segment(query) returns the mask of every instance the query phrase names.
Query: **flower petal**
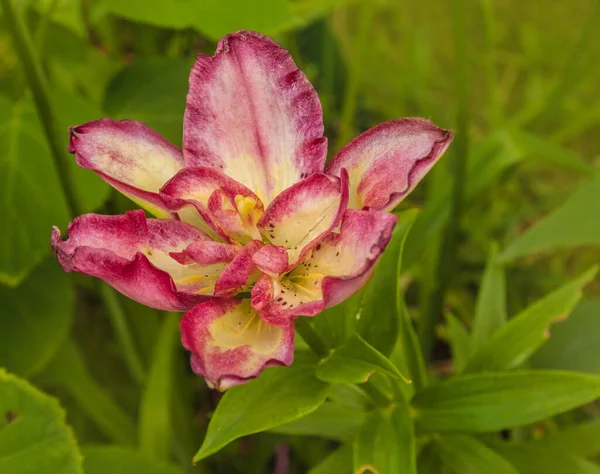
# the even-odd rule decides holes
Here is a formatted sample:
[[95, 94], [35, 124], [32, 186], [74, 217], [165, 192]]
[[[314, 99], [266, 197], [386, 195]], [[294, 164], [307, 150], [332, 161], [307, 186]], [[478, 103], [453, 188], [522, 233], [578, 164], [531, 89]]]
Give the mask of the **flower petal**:
[[316, 173], [282, 192], [268, 207], [258, 223], [258, 228], [262, 235], [274, 245], [286, 248], [288, 252], [288, 263], [291, 267], [308, 252], [313, 245], [329, 231], [338, 225], [347, 203], [347, 184], [344, 179], [340, 179], [320, 173]]
[[286, 248], [269, 244], [263, 247], [254, 254], [252, 258], [254, 264], [259, 270], [272, 276], [276, 276], [284, 272], [288, 266], [288, 254]]
[[251, 282], [252, 274], [255, 273], [253, 280], [256, 280], [259, 276], [258, 271], [253, 261], [253, 255], [264, 245], [259, 241], [252, 241], [241, 248], [231, 262], [221, 274], [217, 280], [215, 287], [215, 295], [220, 296], [231, 296], [242, 290], [247, 285]]
[[144, 124], [129, 120], [116, 121], [108, 119], [100, 119], [70, 129], [69, 153], [75, 153], [77, 165], [94, 171], [103, 179], [136, 203], [158, 217], [170, 217], [171, 215], [158, 196], [159, 188], [184, 166], [183, 156], [180, 150]]
[[338, 304], [359, 290], [368, 280], [376, 261], [387, 245], [397, 220], [395, 215], [379, 211], [347, 210], [343, 218], [340, 233], [331, 232], [318, 244], [313, 248], [311, 255], [295, 268], [279, 280], [263, 275], [255, 285], [252, 292], [252, 306], [259, 311], [260, 317], [269, 324], [287, 326], [297, 315], [314, 316], [325, 308]]
[[255, 238], [260, 238], [256, 225], [263, 212], [263, 205], [256, 195], [246, 187], [216, 170], [204, 167], [190, 167], [182, 170], [162, 187], [160, 194], [162, 200], [169, 209], [177, 211], [182, 220], [195, 225], [209, 233], [213, 233], [229, 241], [237, 241], [241, 243], [245, 243]]
[[185, 311], [206, 298], [203, 294], [212, 294], [217, 277], [225, 267], [225, 263], [202, 266], [196, 263], [182, 265], [169, 255], [173, 252], [180, 252], [193, 242], [204, 240], [208, 237], [191, 225], [179, 221], [162, 219], [146, 219], [143, 210], [128, 211], [125, 215], [109, 216], [87, 214], [76, 218], [68, 227], [68, 240], [63, 241], [58, 227], [53, 229], [51, 242], [61, 265], [66, 271], [75, 271], [100, 278], [128, 297], [153, 308], [176, 311]]
[[187, 166], [205, 166], [217, 169], [253, 190], [266, 205], [280, 192], [314, 172], [323, 171], [327, 148], [326, 140], [323, 136], [322, 110], [317, 94], [303, 73], [297, 68], [288, 52], [267, 37], [255, 32], [241, 31], [224, 37], [219, 43], [214, 56], [199, 55], [190, 75], [190, 85], [185, 116], [183, 146]]
[[193, 371], [204, 377], [210, 387], [223, 391], [231, 387], [245, 382], [258, 376], [264, 368], [277, 365], [291, 365], [293, 358], [293, 348], [294, 330], [292, 325], [285, 328], [271, 326], [265, 323], [259, 318], [246, 299], [219, 299], [201, 303], [185, 314], [181, 321], [182, 342], [185, 348], [192, 352], [191, 363]]
[[431, 121], [420, 118], [404, 118], [383, 123], [365, 132], [346, 145], [327, 165], [326, 172], [339, 177], [343, 168], [349, 172], [350, 186], [350, 201], [348, 207], [356, 209], [369, 208], [380, 210], [391, 210], [412, 190], [443, 154], [453, 139], [453, 132], [439, 128]]

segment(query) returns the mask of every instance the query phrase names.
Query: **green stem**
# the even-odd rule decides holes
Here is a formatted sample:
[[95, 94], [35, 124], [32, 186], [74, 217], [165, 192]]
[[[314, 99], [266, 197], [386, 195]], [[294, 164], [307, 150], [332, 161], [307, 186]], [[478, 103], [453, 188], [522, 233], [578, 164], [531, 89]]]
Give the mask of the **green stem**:
[[124, 354], [125, 362], [132, 376], [137, 383], [141, 384], [144, 382], [145, 372], [141, 357], [135, 346], [127, 320], [125, 312], [121, 304], [115, 291], [110, 287], [103, 283], [99, 282], [99, 291], [103, 298], [105, 307]]
[[307, 318], [300, 318], [296, 320], [295, 327], [296, 330], [315, 354], [321, 358], [327, 357], [330, 352], [325, 342], [319, 334], [315, 330]]
[[458, 99], [456, 137], [452, 146], [453, 154], [452, 170], [454, 183], [451, 199], [451, 210], [449, 222], [446, 228], [441, 250], [435, 286], [428, 311], [422, 315], [419, 327], [419, 337], [423, 353], [426, 359], [430, 356], [433, 348], [435, 336], [435, 325], [442, 311], [446, 293], [452, 279], [456, 264], [456, 258], [460, 228], [460, 222], [463, 210], [466, 167], [469, 149], [468, 132], [468, 92], [467, 53], [468, 43], [467, 39], [464, 12], [468, 11], [463, 0], [452, 0], [452, 10], [455, 59], [455, 69], [454, 74], [456, 95]]
[[27, 82], [32, 92], [37, 111], [44, 130], [63, 191], [65, 195], [70, 214], [74, 216], [80, 214], [80, 210], [76, 196], [74, 180], [69, 169], [64, 145], [62, 140], [57, 121], [52, 110], [50, 98], [40, 64], [36, 57], [33, 44], [23, 20], [14, 7], [12, 0], [1, 0], [6, 21], [6, 25], [15, 47], [16, 52], [23, 68]]

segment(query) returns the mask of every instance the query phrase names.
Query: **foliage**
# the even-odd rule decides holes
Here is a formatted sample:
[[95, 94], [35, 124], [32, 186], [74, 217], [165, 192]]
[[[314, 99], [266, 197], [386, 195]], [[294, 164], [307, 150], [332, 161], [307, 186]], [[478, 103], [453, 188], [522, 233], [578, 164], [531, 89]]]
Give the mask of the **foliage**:
[[[0, 472], [27, 473], [326, 473], [599, 473], [600, 435], [599, 288], [594, 267], [600, 256], [598, 148], [599, 104], [600, 2], [592, 0], [538, 4], [508, 0], [473, 0], [374, 2], [367, 0], [153, 1], [3, 0], [0, 14], [0, 213], [3, 219], [0, 250]], [[283, 44], [316, 86], [322, 101], [329, 142], [334, 150], [370, 125], [401, 116], [424, 116], [456, 131], [459, 141], [397, 213], [400, 221], [371, 281], [356, 297], [325, 311], [298, 331], [295, 361], [290, 368], [269, 368], [257, 379], [219, 396], [192, 374], [178, 340], [178, 317], [141, 307], [83, 277], [64, 274], [50, 255], [48, 242], [51, 225], [66, 226], [72, 211], [44, 127], [44, 118], [12, 37], [6, 6], [10, 1], [25, 22], [66, 149], [67, 127], [105, 116], [142, 120], [179, 145], [189, 69], [197, 53], [211, 54], [220, 35], [240, 29], [259, 29]], [[118, 213], [132, 207], [92, 173], [77, 169], [72, 161], [62, 163], [72, 174], [78, 206], [85, 212]], [[317, 355], [304, 342], [312, 344], [320, 343]]]

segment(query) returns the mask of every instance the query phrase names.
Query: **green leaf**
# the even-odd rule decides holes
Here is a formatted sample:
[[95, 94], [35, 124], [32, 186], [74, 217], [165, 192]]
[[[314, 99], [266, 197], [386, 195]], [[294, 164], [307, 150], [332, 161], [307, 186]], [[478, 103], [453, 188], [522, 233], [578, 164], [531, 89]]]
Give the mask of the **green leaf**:
[[317, 368], [316, 375], [319, 379], [329, 383], [343, 383], [356, 384], [366, 382], [374, 372], [382, 373], [399, 380], [409, 383], [393, 364], [382, 354], [364, 340], [359, 335], [355, 335], [340, 347], [332, 350], [332, 354], [321, 362]]
[[75, 474], [82, 473], [82, 458], [71, 430], [65, 423], [65, 413], [55, 399], [39, 391], [25, 381], [0, 369], [0, 472], [14, 474], [37, 474], [41, 473], [64, 474]]
[[600, 245], [600, 221], [592, 217], [600, 214], [600, 176], [597, 176], [577, 189], [565, 203], [511, 242], [507, 246], [500, 255], [500, 259], [506, 262], [530, 254], [561, 247], [575, 247], [585, 245]]
[[600, 419], [593, 419], [588, 421], [569, 426], [557, 432], [553, 432], [545, 437], [532, 442], [542, 447], [546, 451], [563, 450], [575, 456], [584, 457], [590, 457], [600, 454]]
[[353, 435], [363, 423], [365, 415], [363, 411], [357, 409], [331, 402], [326, 402], [311, 413], [299, 419], [287, 424], [276, 427], [271, 430], [273, 432], [292, 435], [315, 436], [326, 438], [341, 440], [347, 439]]
[[267, 369], [256, 379], [246, 384], [229, 389], [220, 402], [210, 422], [204, 442], [194, 458], [196, 462], [218, 451], [232, 441], [240, 437], [267, 430], [296, 420], [314, 411], [324, 402], [329, 390], [329, 385], [317, 379], [314, 374], [314, 367], [300, 365], [289, 367], [278, 367]]
[[582, 295], [582, 288], [593, 279], [597, 272], [597, 267], [593, 267], [581, 275], [524, 310], [495, 332], [485, 345], [476, 350], [472, 355], [465, 370], [467, 372], [474, 372], [486, 370], [504, 370], [517, 367], [527, 360], [548, 338], [548, 328], [557, 320], [566, 318], [580, 299]]
[[131, 20], [169, 28], [181, 29], [194, 28], [212, 39], [217, 40], [226, 34], [243, 29], [248, 29], [262, 32], [266, 34], [272, 34], [283, 31], [295, 25], [298, 20], [293, 14], [289, 4], [286, 0], [257, 0], [250, 2], [243, 0], [230, 0], [226, 3], [215, 0], [208, 0], [200, 2], [192, 0], [181, 0], [171, 3], [165, 3], [160, 0], [129, 0], [125, 2], [117, 0], [106, 0], [107, 8], [113, 13]]
[[416, 474], [416, 451], [413, 424], [406, 404], [401, 401], [388, 410], [376, 411], [369, 416], [356, 436], [353, 447], [354, 474], [358, 474], [370, 472], [377, 474], [393, 473]]
[[485, 432], [501, 430], [535, 422], [593, 401], [600, 396], [600, 377], [584, 374], [556, 371], [515, 371], [504, 373], [495, 373], [461, 376], [428, 388], [414, 397], [412, 406], [415, 411], [415, 424], [418, 432]]
[[563, 449], [555, 449], [549, 450], [541, 446], [530, 443], [523, 444], [517, 443], [499, 443], [492, 446], [495, 450], [517, 468], [519, 473], [526, 474], [568, 473], [577, 474], [600, 474], [600, 467], [593, 463], [582, 458], [574, 456], [573, 454]]
[[321, 335], [330, 348], [335, 348], [342, 344], [351, 336], [356, 333], [357, 323], [357, 319], [360, 309], [360, 304], [365, 290], [362, 290], [352, 296], [341, 304], [326, 309], [318, 315], [318, 318], [314, 318], [313, 326], [317, 333]]
[[353, 465], [352, 461], [353, 457], [351, 444], [346, 444], [339, 448], [320, 463], [309, 471], [308, 474], [349, 474], [353, 472]]
[[131, 119], [143, 122], [177, 145], [181, 145], [185, 100], [188, 89], [188, 78], [193, 61], [173, 58], [159, 58], [161, 59], [143, 60], [137, 61], [121, 70], [113, 79], [108, 86], [104, 103], [105, 113], [115, 119]]
[[65, 224], [69, 218], [65, 202], [52, 161], [31, 101], [26, 99], [13, 103], [0, 95], [0, 188], [4, 196], [0, 201], [0, 214], [3, 220], [3, 230], [0, 234], [0, 283], [15, 286], [19, 285], [29, 273], [48, 253], [50, 231], [54, 224]]
[[450, 312], [446, 312], [444, 317], [446, 317], [453, 362], [454, 362], [456, 372], [461, 372], [466, 364], [471, 352], [472, 341], [470, 336], [462, 322]]
[[570, 317], [552, 327], [550, 339], [532, 356], [531, 361], [532, 367], [536, 368], [557, 369], [600, 374], [600, 357], [598, 357], [598, 347], [600, 347], [600, 332], [598, 328], [600, 321], [600, 299], [585, 299], [577, 305]]
[[361, 306], [360, 318], [358, 322], [358, 333], [371, 345], [387, 357], [392, 353], [398, 337], [399, 318], [398, 316], [399, 270], [401, 266], [402, 254], [404, 243], [418, 212], [417, 210], [409, 210], [399, 215], [399, 222], [393, 232], [392, 237], [375, 270], [373, 278], [366, 287]]
[[141, 454], [133, 450], [117, 446], [91, 446], [83, 449], [85, 474], [177, 474], [181, 474], [181, 470], [173, 466], [156, 462], [145, 457]]
[[0, 285], [0, 345], [0, 365], [17, 374], [29, 377], [41, 371], [50, 360], [65, 339], [71, 326], [75, 297], [71, 282], [54, 257], [49, 257], [17, 288], [10, 288]]
[[147, 381], [143, 391], [140, 407], [140, 419], [138, 427], [138, 436], [141, 453], [149, 459], [160, 461], [168, 461], [170, 457], [172, 433], [171, 416], [170, 410], [173, 393], [173, 378], [175, 351], [178, 346], [179, 334], [179, 315], [170, 313], [165, 315], [162, 327], [156, 345]]
[[460, 474], [479, 474], [487, 472], [492, 472], [495, 474], [517, 474], [521, 473], [510, 462], [476, 439], [468, 436], [460, 436], [444, 436], [437, 439], [434, 442], [442, 462], [451, 473]]
[[472, 339], [473, 348], [479, 347], [485, 343], [499, 327], [503, 326], [507, 321], [506, 298], [506, 286], [504, 269], [501, 264], [497, 263], [496, 258], [498, 251], [498, 246], [494, 243], [491, 247], [481, 284], [476, 304], [471, 337]]

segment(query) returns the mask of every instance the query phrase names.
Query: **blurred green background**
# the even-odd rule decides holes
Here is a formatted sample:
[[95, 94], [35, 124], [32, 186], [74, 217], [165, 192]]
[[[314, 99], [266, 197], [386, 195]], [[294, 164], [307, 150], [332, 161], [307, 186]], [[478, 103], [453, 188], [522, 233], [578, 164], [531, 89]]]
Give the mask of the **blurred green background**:
[[[140, 119], [180, 146], [188, 73], [197, 53], [212, 54], [221, 35], [241, 29], [253, 29], [269, 35], [286, 47], [320, 94], [331, 155], [360, 132], [383, 121], [405, 116], [424, 116], [458, 133], [447, 155], [403, 206], [423, 208], [405, 248], [405, 283], [411, 315], [422, 323], [418, 335], [441, 371], [449, 362], [448, 330], [441, 315], [451, 313], [467, 328], [472, 320], [476, 294], [490, 248], [497, 242], [499, 262], [506, 266], [508, 315], [514, 313], [599, 260], [600, 226], [600, 2], [592, 0], [551, 1], [487, 0], [173, 0], [19, 0], [14, 3], [28, 30], [67, 150], [68, 127], [102, 117]], [[4, 11], [0, 15], [0, 365], [61, 398], [81, 445], [115, 441], [131, 445], [136, 429], [131, 417], [140, 401], [134, 361], [126, 359], [114, 309], [123, 310], [142, 358], [139, 374], [148, 368], [154, 355], [162, 315], [113, 294], [100, 299], [98, 288], [89, 278], [63, 273], [50, 252], [49, 237], [52, 224], [65, 229], [71, 218], [48, 145]], [[205, 466], [188, 466], [218, 397], [188, 372], [185, 352], [178, 351], [173, 401], [174, 453], [189, 472], [266, 472], [279, 437], [269, 434], [228, 447]], [[595, 281], [569, 320], [552, 327], [552, 339], [532, 358], [531, 366], [578, 370], [600, 374], [600, 285]], [[78, 169], [70, 159], [80, 204], [84, 212], [118, 213], [134, 206], [88, 171]], [[289, 437], [294, 472], [305, 472], [329, 451], [329, 444], [312, 438]], [[599, 407], [590, 405], [588, 416], [597, 416]]]

